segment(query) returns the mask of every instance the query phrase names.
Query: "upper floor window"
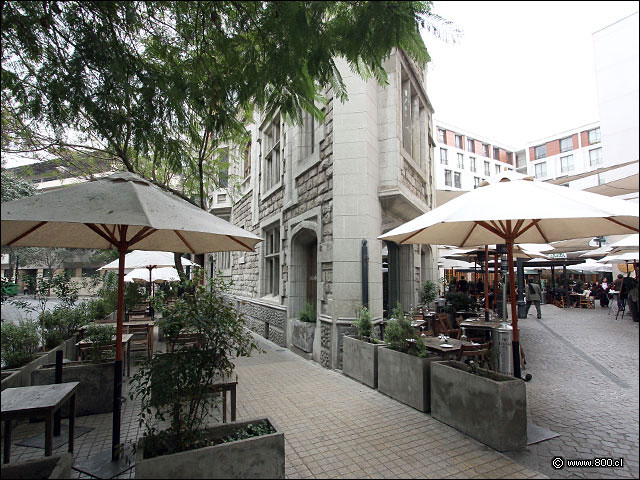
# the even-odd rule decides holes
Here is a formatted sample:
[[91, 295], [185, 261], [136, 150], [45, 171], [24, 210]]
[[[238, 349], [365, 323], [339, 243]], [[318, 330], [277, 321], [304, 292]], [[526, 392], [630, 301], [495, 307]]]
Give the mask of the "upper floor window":
[[603, 161], [602, 148], [597, 148], [589, 151], [590, 165], [591, 166], [603, 165]]
[[474, 140], [470, 138], [467, 138], [467, 151], [474, 153], [475, 153], [474, 146]]
[[599, 143], [601, 140], [600, 127], [596, 128], [588, 131], [588, 136], [589, 144]]
[[438, 142], [441, 143], [445, 144], [446, 143], [445, 139], [446, 133], [446, 131], [442, 129], [438, 129]]
[[474, 157], [470, 157], [470, 169], [472, 172], [476, 172], [476, 158]]
[[248, 177], [250, 175], [251, 171], [251, 148], [252, 144], [250, 140], [246, 145], [245, 150], [243, 156], [243, 174], [244, 178]]
[[447, 154], [447, 150], [442, 148], [440, 150], [440, 156], [441, 164], [447, 165], [448, 163]]
[[487, 144], [483, 144], [482, 147], [482, 154], [483, 156], [488, 158], [489, 156], [489, 147]]
[[543, 178], [547, 176], [547, 166], [546, 162], [542, 162], [535, 165], [535, 177], [538, 178]]
[[456, 148], [462, 149], [462, 136], [460, 135], [455, 135], [455, 144]]
[[452, 171], [450, 170], [445, 170], [445, 185], [448, 186], [452, 186]]
[[573, 149], [573, 141], [572, 137], [567, 137], [560, 140], [560, 151], [563, 153], [569, 151]]
[[498, 174], [500, 173], [500, 165], [496, 164], [495, 167], [495, 173]]
[[277, 224], [264, 230], [264, 294], [279, 296], [279, 286], [280, 274], [279, 270], [280, 264], [280, 226]]
[[488, 177], [489, 176], [491, 175], [490, 170], [490, 162], [486, 161], [484, 163], [484, 175]]
[[574, 166], [573, 155], [569, 155], [560, 158], [561, 168], [561, 172], [566, 172], [574, 170]]
[[454, 172], [454, 186], [457, 188], [461, 188], [461, 173], [459, 172]]
[[263, 153], [263, 181], [264, 191], [268, 190], [280, 182], [280, 166], [284, 150], [281, 140], [281, 125], [280, 114], [277, 114], [264, 128], [261, 133]]
[[427, 151], [426, 132], [427, 118], [425, 105], [420, 97], [418, 88], [414, 85], [412, 80], [403, 68], [402, 73], [402, 145], [405, 151], [412, 157], [414, 161], [424, 169], [426, 167]]
[[507, 163], [510, 163], [508, 164], [513, 165], [513, 153], [511, 152], [507, 152]]
[[302, 159], [314, 153], [315, 149], [315, 120], [312, 114], [305, 111], [303, 114], [303, 122], [300, 126], [300, 139], [301, 153], [300, 158]]
[[542, 145], [535, 147], [535, 159], [545, 158], [546, 156], [546, 144], [545, 144], [543, 145]]
[[478, 177], [474, 177], [474, 189], [479, 187], [481, 182], [481, 179]]
[[464, 167], [464, 155], [460, 153], [458, 153], [457, 156], [457, 167], [463, 169]]
[[218, 176], [219, 187], [224, 188], [228, 187], [229, 179], [229, 170], [230, 162], [229, 155], [225, 154], [223, 157]]

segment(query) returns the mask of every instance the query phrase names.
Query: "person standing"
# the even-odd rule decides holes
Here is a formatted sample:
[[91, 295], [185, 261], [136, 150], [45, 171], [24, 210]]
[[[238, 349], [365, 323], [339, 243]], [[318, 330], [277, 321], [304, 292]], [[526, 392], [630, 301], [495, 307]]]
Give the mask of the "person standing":
[[623, 284], [624, 278], [622, 274], [618, 274], [616, 279], [613, 285], [613, 290], [617, 292], [617, 306], [618, 310], [622, 310], [624, 306], [624, 300], [626, 295], [623, 295]]
[[526, 304], [525, 315], [528, 315], [529, 310], [532, 303], [535, 305], [537, 312], [537, 318], [541, 320], [541, 308], [540, 304], [542, 295], [541, 287], [532, 276], [528, 280], [528, 284], [526, 290], [525, 288]]

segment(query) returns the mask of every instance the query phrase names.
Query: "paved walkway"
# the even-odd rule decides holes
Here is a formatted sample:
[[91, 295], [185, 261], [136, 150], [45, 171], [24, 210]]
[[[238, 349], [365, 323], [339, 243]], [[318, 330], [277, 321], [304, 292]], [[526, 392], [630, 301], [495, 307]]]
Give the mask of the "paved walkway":
[[[501, 454], [424, 414], [356, 382], [336, 371], [327, 370], [265, 340], [260, 340], [266, 353], [237, 361], [239, 380], [238, 419], [268, 415], [286, 434], [286, 478], [541, 478], [548, 477], [589, 478], [638, 478], [638, 325], [626, 317], [617, 321], [604, 310], [563, 310], [544, 305], [542, 322], [531, 316], [520, 322], [521, 338], [528, 364], [525, 372], [535, 377], [527, 385], [529, 419], [562, 435], [515, 452]], [[78, 418], [77, 425], [93, 426], [95, 430], [76, 439], [76, 459], [82, 459], [111, 447], [111, 414]], [[611, 456], [624, 458], [624, 467], [616, 469], [551, 469], [551, 459], [557, 455], [567, 459]], [[136, 402], [127, 401], [124, 406], [122, 436], [124, 441], [134, 441], [139, 434], [136, 419]], [[17, 446], [12, 445], [12, 461], [42, 457], [43, 450]], [[14, 432], [14, 441], [43, 431], [43, 423], [18, 425]], [[134, 471], [129, 471], [122, 478], [134, 477]], [[64, 446], [56, 451], [65, 452]]]

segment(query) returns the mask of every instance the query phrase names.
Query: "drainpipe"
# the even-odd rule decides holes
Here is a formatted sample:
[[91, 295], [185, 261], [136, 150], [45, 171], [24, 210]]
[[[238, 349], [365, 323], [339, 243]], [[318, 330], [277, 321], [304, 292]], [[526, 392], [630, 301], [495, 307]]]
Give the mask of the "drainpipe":
[[368, 274], [368, 263], [369, 259], [368, 254], [367, 240], [363, 238], [361, 248], [361, 273], [362, 295], [362, 305], [368, 308], [369, 306], [369, 297]]

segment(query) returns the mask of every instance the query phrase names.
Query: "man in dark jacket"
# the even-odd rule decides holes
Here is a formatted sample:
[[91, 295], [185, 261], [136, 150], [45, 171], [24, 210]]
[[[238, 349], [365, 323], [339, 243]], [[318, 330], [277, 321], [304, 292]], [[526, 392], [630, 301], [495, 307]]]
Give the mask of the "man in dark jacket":
[[532, 303], [535, 305], [537, 312], [537, 318], [541, 320], [541, 308], [540, 304], [542, 295], [541, 287], [535, 280], [532, 276], [528, 280], [528, 284], [525, 290], [526, 302], [526, 306], [525, 315], [528, 315], [528, 312]]

